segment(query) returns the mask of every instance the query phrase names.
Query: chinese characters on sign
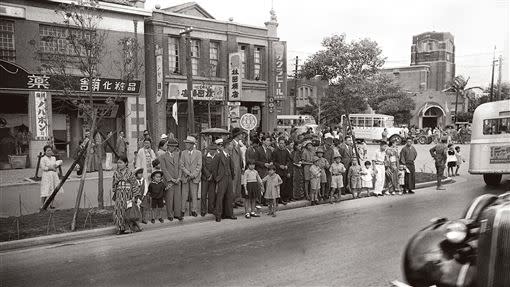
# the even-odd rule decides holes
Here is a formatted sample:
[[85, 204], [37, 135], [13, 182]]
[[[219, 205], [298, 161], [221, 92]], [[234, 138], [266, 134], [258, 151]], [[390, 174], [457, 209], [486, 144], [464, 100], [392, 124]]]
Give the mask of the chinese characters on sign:
[[49, 77], [45, 75], [29, 75], [28, 78], [27, 87], [30, 89], [49, 89], [50, 85], [49, 81]]
[[[224, 86], [214, 85], [208, 87], [204, 87], [203, 85], [198, 84], [193, 86], [192, 96], [194, 100], [201, 100], [224, 101]], [[187, 87], [185, 83], [177, 83], [175, 84], [170, 84], [168, 90], [168, 99], [173, 100], [187, 100]]]
[[240, 72], [241, 70], [241, 57], [240, 53], [231, 53], [229, 56], [229, 101], [241, 101], [242, 83]]
[[274, 89], [274, 93], [268, 95], [268, 105], [270, 114], [274, 111], [277, 106], [275, 101], [283, 101], [286, 93], [286, 42], [281, 41], [279, 42], [273, 42], [273, 52], [274, 74], [275, 80]]
[[490, 155], [490, 163], [492, 164], [505, 163], [510, 163], [510, 146], [491, 146]]
[[156, 46], [156, 83], [157, 87], [156, 92], [156, 102], [158, 103], [161, 101], [163, 93], [163, 61], [162, 48]]
[[47, 112], [48, 112], [47, 105], [47, 96], [46, 92], [35, 92], [35, 101], [36, 133], [36, 138], [47, 139], [49, 135], [48, 128], [49, 130], [49, 120]]
[[254, 129], [257, 125], [257, 120], [256, 116], [250, 113], [247, 113], [243, 115], [240, 120], [240, 126], [244, 129], [250, 131]]
[[[89, 91], [90, 88], [94, 92], [122, 92], [128, 94], [134, 94], [139, 93], [140, 87], [140, 81], [124, 81], [119, 79], [101, 78], [94, 78], [89, 86], [89, 79], [85, 77], [77, 77], [73, 76], [69, 82], [72, 89], [76, 91]], [[26, 86], [20, 86], [22, 83], [17, 84], [16, 87], [8, 87], [13, 88], [37, 90], [58, 90], [62, 89], [62, 83], [60, 82], [54, 77], [46, 75], [35, 74], [27, 75]]]
[[[94, 107], [97, 108], [97, 111], [99, 115], [103, 115], [104, 118], [116, 118], [119, 106], [115, 104], [114, 105], [102, 104], [94, 104]], [[86, 118], [86, 117], [82, 110], [78, 110], [78, 117], [81, 118]]]

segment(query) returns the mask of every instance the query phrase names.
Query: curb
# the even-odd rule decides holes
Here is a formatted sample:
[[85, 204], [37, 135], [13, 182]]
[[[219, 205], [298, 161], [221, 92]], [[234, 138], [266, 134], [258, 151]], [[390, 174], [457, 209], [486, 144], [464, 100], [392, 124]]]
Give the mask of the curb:
[[[114, 235], [116, 231], [116, 227], [103, 227], [105, 228], [100, 228], [74, 232], [70, 232], [58, 234], [15, 240], [0, 243], [0, 252], [13, 251], [13, 250], [46, 245], [55, 244], [78, 240], [95, 238], [110, 235]], [[142, 225], [144, 231], [158, 230], [175, 226], [179, 226], [208, 221], [214, 221], [214, 217], [212, 215], [208, 215], [204, 217], [199, 216], [195, 217], [187, 216], [183, 222], [170, 222], [166, 220], [164, 224], [150, 225]], [[279, 204], [278, 209], [279, 211], [306, 207], [310, 205], [308, 201], [304, 200], [292, 202], [285, 205]], [[437, 185], [435, 180], [430, 182], [427, 182], [416, 184], [416, 189], [421, 189]], [[244, 215], [244, 208], [239, 208], [234, 210], [234, 214], [239, 217]], [[445, 178], [442, 182], [446, 184], [454, 182], [452, 178]], [[351, 196], [347, 194], [347, 198], [341, 200], [343, 201], [354, 200]], [[261, 213], [267, 210], [267, 208], [263, 207]]]

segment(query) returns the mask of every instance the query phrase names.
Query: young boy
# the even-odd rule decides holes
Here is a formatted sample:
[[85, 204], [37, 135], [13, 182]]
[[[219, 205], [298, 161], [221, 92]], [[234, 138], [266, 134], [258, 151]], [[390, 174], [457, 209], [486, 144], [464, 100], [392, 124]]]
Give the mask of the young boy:
[[329, 169], [330, 165], [328, 161], [323, 157], [324, 155], [324, 151], [322, 147], [319, 147], [316, 152], [316, 154], [319, 159], [317, 164], [321, 171], [320, 180], [320, 192], [318, 196], [320, 201], [321, 200], [325, 199], [326, 194], [327, 177], [326, 173], [326, 169]]
[[151, 177], [152, 181], [148, 187], [148, 193], [151, 198], [151, 208], [153, 209], [151, 223], [155, 224], [155, 218], [158, 217], [158, 219], [162, 224], [164, 221], [162, 218], [162, 209], [164, 206], [165, 189], [165, 185], [162, 180], [163, 174], [161, 170], [157, 170], [152, 172]]
[[349, 186], [353, 195], [353, 199], [359, 197], [359, 193], [361, 192], [362, 186], [362, 182], [361, 177], [363, 172], [361, 166], [359, 166], [357, 161], [356, 160], [352, 161], [352, 164], [349, 169], [348, 176], [348, 180]]
[[148, 186], [145, 181], [145, 179], [143, 176], [143, 168], [138, 168], [134, 172], [138, 187], [140, 191], [141, 197], [140, 196], [141, 201], [140, 208], [140, 212], [142, 217], [142, 221], [140, 221], [144, 224], [147, 224], [146, 217], [145, 213], [150, 209], [150, 205], [148, 206], [144, 204]]
[[459, 176], [459, 168], [460, 170], [461, 163], [465, 163], [465, 160], [463, 156], [461, 155], [461, 151], [460, 146], [456, 146], [455, 149], [456, 154], [455, 154], [457, 159], [456, 166], [455, 176]]
[[344, 175], [346, 170], [345, 167], [341, 161], [341, 157], [338, 153], [334, 155], [334, 161], [331, 165], [330, 168], [330, 172], [332, 177], [331, 182], [330, 199], [330, 203], [333, 203], [333, 196], [336, 192], [338, 195], [336, 202], [339, 202], [341, 199], [341, 189], [343, 186], [343, 173]]
[[320, 190], [321, 184], [321, 169], [319, 166], [319, 161], [320, 161], [319, 157], [315, 156], [312, 160], [312, 164], [310, 168], [310, 197], [311, 205], [316, 205], [319, 203], [318, 198], [318, 194]]

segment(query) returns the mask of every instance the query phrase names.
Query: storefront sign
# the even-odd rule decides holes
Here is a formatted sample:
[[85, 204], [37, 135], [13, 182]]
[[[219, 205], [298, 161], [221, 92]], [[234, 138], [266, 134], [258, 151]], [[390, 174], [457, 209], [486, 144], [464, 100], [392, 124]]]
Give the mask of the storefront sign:
[[28, 73], [20, 66], [14, 63], [0, 60], [0, 89], [45, 90], [61, 90], [65, 88], [75, 91], [88, 91], [90, 88], [93, 92], [102, 93], [113, 93], [136, 94], [140, 92], [140, 81], [124, 81], [120, 79], [104, 78], [94, 78], [89, 86], [89, 78], [76, 76], [63, 77], [55, 75], [34, 74]]
[[47, 96], [47, 92], [35, 92], [35, 106], [36, 128], [36, 138], [43, 139], [47, 139], [49, 136], [49, 119], [48, 115]]
[[[224, 101], [224, 87], [218, 85], [206, 86], [199, 84], [193, 85], [192, 96], [194, 100], [201, 100]], [[168, 99], [173, 100], [187, 100], [187, 87], [186, 83], [177, 83], [175, 84], [169, 84], [168, 93]]]
[[12, 6], [1, 4], [0, 7], [0, 16], [6, 16], [10, 17], [26, 19], [26, 12], [24, 7]]
[[229, 56], [229, 101], [241, 101], [242, 81], [240, 73], [241, 69], [241, 54], [237, 52], [238, 53], [231, 53]]
[[[100, 104], [94, 104], [94, 108], [97, 108], [97, 111], [98, 115], [103, 115], [104, 118], [116, 118], [119, 106], [115, 104], [114, 105]], [[81, 108], [78, 112], [78, 117], [81, 118], [85, 118], [85, 116]]]
[[163, 60], [162, 49], [160, 48], [156, 45], [156, 77], [157, 83], [156, 102], [158, 103], [161, 101], [163, 93]]
[[274, 101], [283, 101], [286, 93], [286, 42], [281, 41], [279, 42], [273, 42], [272, 46], [273, 52], [273, 68], [275, 80], [273, 93], [269, 93], [268, 98], [268, 109], [270, 113], [274, 113], [276, 106]]
[[240, 126], [244, 129], [250, 131], [254, 129], [257, 125], [257, 119], [254, 115], [250, 113], [247, 113], [243, 115], [240, 120]]
[[491, 146], [490, 149], [490, 162], [491, 164], [510, 163], [510, 145], [506, 145], [508, 146]]

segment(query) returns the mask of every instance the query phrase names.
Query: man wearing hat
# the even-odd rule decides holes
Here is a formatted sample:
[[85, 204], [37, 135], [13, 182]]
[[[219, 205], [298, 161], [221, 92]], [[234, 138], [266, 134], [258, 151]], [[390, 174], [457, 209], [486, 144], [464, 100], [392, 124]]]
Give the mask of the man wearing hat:
[[[327, 163], [332, 164], [334, 160], [333, 138], [332, 136], [330, 137], [326, 137], [324, 141], [324, 158], [329, 162]], [[330, 171], [328, 167], [326, 170], [327, 183], [326, 184], [326, 191], [329, 191], [331, 187], [332, 176]], [[327, 199], [329, 196], [329, 192], [324, 193]]]
[[436, 189], [439, 190], [445, 190], [445, 189], [442, 185], [441, 181], [444, 174], [444, 170], [446, 165], [447, 155], [447, 151], [448, 149], [446, 143], [447, 143], [447, 139], [446, 137], [442, 137], [439, 143], [435, 146], [429, 150], [429, 151], [431, 155], [435, 161], [436, 173], [437, 186]]
[[201, 152], [194, 148], [197, 142], [193, 136], [188, 136], [184, 141], [187, 149], [181, 152], [180, 163], [181, 172], [182, 190], [182, 211], [186, 211], [186, 203], [189, 196], [191, 197], [191, 210], [192, 216], [196, 217], [198, 208], [198, 187], [201, 179], [202, 159]]
[[233, 204], [240, 207], [243, 206], [243, 202], [241, 188], [241, 174], [242, 172], [244, 159], [243, 158], [240, 146], [240, 142], [243, 136], [243, 132], [240, 128], [234, 127], [231, 132], [232, 142], [231, 146], [232, 150], [231, 154], [234, 165], [235, 177], [234, 175], [233, 186], [234, 200]]
[[353, 141], [351, 136], [345, 136], [345, 141], [339, 145], [339, 152], [342, 158], [342, 163], [346, 169], [346, 173], [344, 177], [343, 176], [344, 186], [344, 194], [348, 187], [348, 177], [349, 177], [348, 173], [353, 159], [357, 161], [356, 153], [354, 149]]
[[229, 139], [225, 140], [221, 139], [215, 142], [219, 145], [220, 152], [213, 158], [212, 165], [213, 177], [217, 185], [217, 189], [215, 207], [215, 213], [216, 221], [220, 222], [222, 218], [237, 219], [233, 213], [233, 186], [232, 181], [235, 175], [234, 164], [231, 156], [228, 152], [231, 148], [231, 143]]
[[179, 153], [177, 150], [178, 143], [176, 139], [170, 138], [168, 141], [168, 151], [158, 157], [167, 187], [166, 188], [165, 198], [167, 215], [169, 220], [172, 221], [174, 217], [182, 221], [183, 219], [181, 205], [181, 170], [179, 164]]
[[208, 145], [206, 150], [202, 158], [202, 169], [201, 178], [202, 182], [201, 189], [201, 216], [205, 216], [207, 213], [214, 214], [215, 202], [216, 194], [215, 192], [216, 184], [213, 177], [213, 159], [217, 154], [218, 146], [214, 143]]

